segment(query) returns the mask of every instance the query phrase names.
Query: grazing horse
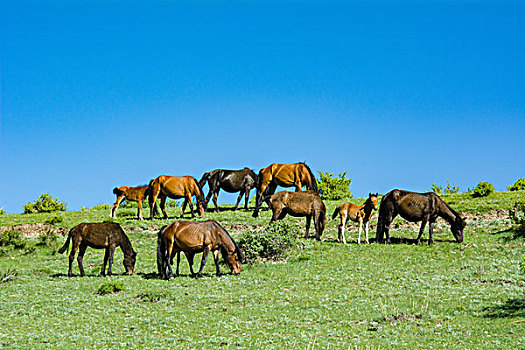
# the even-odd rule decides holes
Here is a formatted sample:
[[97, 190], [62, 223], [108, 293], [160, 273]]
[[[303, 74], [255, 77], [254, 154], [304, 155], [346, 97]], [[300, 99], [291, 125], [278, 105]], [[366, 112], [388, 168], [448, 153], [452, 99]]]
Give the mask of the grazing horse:
[[338, 228], [338, 239], [340, 243], [342, 235], [342, 242], [346, 244], [345, 234], [344, 232], [346, 223], [348, 219], [359, 223], [358, 243], [359, 245], [361, 236], [363, 223], [365, 223], [365, 239], [367, 244], [369, 244], [368, 234], [369, 230], [369, 221], [372, 215], [372, 211], [377, 209], [377, 200], [378, 194], [369, 193], [369, 196], [363, 205], [356, 205], [348, 202], [340, 205], [335, 210], [331, 218], [334, 219], [340, 214], [341, 223]]
[[79, 252], [77, 259], [81, 276], [85, 276], [82, 260], [88, 246], [97, 249], [105, 249], [104, 261], [101, 271], [101, 275], [105, 276], [106, 265], [109, 259], [108, 271], [108, 275], [112, 275], [112, 267], [114, 252], [116, 247], [120, 247], [124, 255], [123, 263], [127, 274], [131, 275], [133, 272], [137, 254], [133, 249], [129, 239], [119, 224], [110, 222], [102, 223], [82, 223], [77, 225], [70, 230], [66, 241], [64, 245], [58, 252], [63, 254], [69, 246], [71, 238], [73, 242], [71, 251], [69, 255], [69, 265], [68, 276], [72, 278], [72, 267], [75, 254], [78, 248]]
[[144, 200], [148, 195], [148, 185], [133, 187], [125, 186], [115, 187], [112, 192], [117, 196], [116, 201], [113, 205], [111, 212], [110, 217], [116, 218], [117, 209], [121, 202], [125, 199], [128, 201], [133, 201], [138, 203], [138, 208], [137, 217], [139, 220], [143, 220], [142, 211], [142, 204]]
[[[195, 195], [197, 204], [197, 209], [201, 218], [204, 218], [204, 198], [202, 189], [198, 184], [195, 178], [188, 176], [177, 177], [172, 176], [161, 175], [149, 182], [149, 195], [148, 197], [150, 208], [154, 208], [158, 196], [161, 201], [160, 206], [165, 220], [167, 216], [165, 209], [165, 205], [167, 197], [175, 199], [184, 198], [185, 200], [182, 207], [182, 212], [180, 217], [183, 218], [186, 205], [189, 203], [192, 218], [195, 217], [193, 207], [192, 196]], [[154, 210], [151, 210], [150, 219], [153, 220], [154, 216]]]
[[193, 260], [196, 253], [203, 253], [199, 271], [196, 276], [202, 277], [202, 272], [206, 262], [208, 254], [212, 252], [214, 257], [216, 269], [216, 275], [221, 276], [219, 265], [219, 250], [234, 275], [240, 274], [241, 270], [241, 263], [244, 259], [244, 255], [233, 239], [225, 229], [215, 221], [211, 220], [203, 222], [176, 221], [166, 226], [162, 227], [158, 234], [157, 249], [157, 265], [159, 274], [165, 279], [169, 279], [173, 277], [172, 267], [174, 255], [177, 254], [177, 262], [176, 275], [179, 276], [180, 251], [184, 252], [188, 261], [192, 276], [195, 276], [193, 269]]
[[246, 168], [239, 170], [231, 170], [217, 169], [210, 172], [206, 172], [199, 181], [199, 185], [202, 189], [206, 182], [208, 182], [209, 192], [204, 203], [205, 210], [211, 197], [213, 194], [213, 201], [215, 205], [215, 209], [218, 213], [219, 209], [217, 203], [217, 199], [220, 189], [230, 193], [240, 192], [235, 205], [234, 210], [238, 210], [238, 205], [243, 195], [245, 196], [245, 209], [248, 209], [248, 200], [251, 189], [255, 187], [257, 182], [257, 176], [250, 168]]
[[270, 224], [275, 221], [283, 219], [288, 214], [297, 217], [306, 217], [306, 227], [305, 238], [309, 237], [308, 233], [312, 217], [313, 219], [316, 232], [316, 239], [319, 241], [325, 226], [325, 218], [326, 210], [325, 206], [317, 192], [308, 190], [300, 192], [281, 191], [271, 196], [269, 200], [269, 205], [273, 213]]
[[302, 163], [286, 164], [272, 164], [267, 167], [260, 170], [257, 178], [256, 207], [252, 216], [257, 217], [261, 206], [263, 197], [268, 198], [273, 194], [274, 194], [277, 186], [286, 187], [291, 187], [295, 186], [296, 192], [301, 191], [303, 186], [306, 186], [307, 190], [318, 191], [317, 183], [314, 175], [311, 170], [306, 164], [301, 162]]
[[459, 244], [463, 241], [463, 230], [467, 223], [464, 219], [437, 195], [433, 192], [425, 193], [418, 193], [395, 189], [383, 197], [380, 205], [378, 223], [376, 237], [377, 242], [382, 243], [384, 234], [386, 234], [386, 243], [391, 243], [389, 233], [389, 225], [398, 214], [405, 219], [411, 222], [415, 222], [422, 221], [416, 244], [420, 244], [421, 238], [427, 223], [429, 223], [429, 245], [433, 243], [433, 226], [437, 218], [441, 217], [447, 221], [451, 226], [451, 231]]

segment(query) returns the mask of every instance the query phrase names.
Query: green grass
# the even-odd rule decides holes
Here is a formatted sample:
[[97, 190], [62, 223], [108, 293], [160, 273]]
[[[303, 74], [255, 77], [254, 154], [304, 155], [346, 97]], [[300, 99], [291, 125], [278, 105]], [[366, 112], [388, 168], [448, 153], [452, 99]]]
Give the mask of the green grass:
[[[127, 231], [138, 256], [134, 276], [124, 276], [121, 250], [116, 251], [113, 271], [118, 274], [107, 278], [98, 276], [103, 256], [103, 251], [88, 249], [84, 259], [86, 277], [67, 278], [67, 255], [53, 254], [65, 241], [64, 236], [46, 246], [37, 246], [31, 254], [15, 249], [4, 249], [0, 259], [0, 276], [16, 273], [0, 286], [0, 343], [13, 348], [209, 348], [298, 349], [459, 348], [516, 349], [525, 347], [524, 276], [519, 267], [524, 261], [524, 235], [513, 231], [507, 218], [471, 221], [466, 229], [464, 244], [456, 244], [447, 226], [441, 223], [435, 231], [435, 244], [356, 245], [356, 225], [349, 226], [350, 245], [335, 243], [337, 221], [328, 221], [322, 242], [300, 239], [301, 244], [279, 263], [244, 265], [240, 276], [215, 277], [213, 263], [209, 258], [203, 279], [188, 278], [189, 269], [184, 258], [181, 264], [182, 276], [169, 281], [156, 278], [156, 232], [160, 226], [174, 220], [136, 221], [131, 215], [116, 219]], [[471, 199], [463, 195], [443, 196], [457, 210], [478, 214], [504, 209], [525, 193], [503, 192], [481, 199]], [[263, 211], [258, 219], [251, 218], [251, 211], [225, 211], [218, 213], [206, 213], [206, 219], [215, 219], [226, 225], [266, 225], [270, 217], [269, 211]], [[64, 220], [59, 226], [70, 227], [82, 221], [101, 221], [108, 218], [108, 209], [61, 213]], [[0, 224], [43, 222], [54, 214], [0, 215]], [[123, 284], [122, 290], [104, 295], [97, 293], [103, 283]], [[416, 238], [416, 230], [392, 228], [393, 237]], [[328, 217], [339, 202], [327, 202]], [[169, 215], [179, 215], [181, 208], [173, 208]], [[304, 225], [304, 219], [286, 218], [299, 224]], [[78, 275], [76, 260], [73, 272]]]

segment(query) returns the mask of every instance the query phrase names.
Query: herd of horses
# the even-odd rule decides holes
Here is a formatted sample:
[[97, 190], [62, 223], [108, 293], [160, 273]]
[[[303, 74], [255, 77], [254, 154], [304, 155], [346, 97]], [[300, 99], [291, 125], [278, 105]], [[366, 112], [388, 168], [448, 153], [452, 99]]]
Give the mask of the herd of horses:
[[[150, 181], [148, 185], [134, 187], [124, 186], [114, 188], [113, 192], [117, 197], [109, 215], [115, 219], [118, 207], [123, 200], [138, 202], [137, 219], [143, 220], [142, 203], [147, 198], [150, 209], [150, 219], [153, 220], [156, 213], [156, 200], [160, 199], [160, 207], [163, 217], [167, 218], [165, 207], [167, 198], [184, 199], [180, 218], [184, 218], [185, 208], [189, 205], [191, 217], [195, 216], [192, 196], [196, 198], [197, 214], [203, 219], [211, 198], [218, 213], [217, 197], [221, 189], [230, 193], [239, 193], [234, 210], [238, 210], [239, 201], [245, 196], [245, 209], [247, 210], [250, 190], [256, 189], [256, 199], [253, 217], [257, 217], [264, 201], [272, 211], [271, 223], [288, 215], [307, 218], [305, 237], [309, 237], [309, 229], [313, 219], [315, 231], [315, 238], [319, 241], [325, 227], [326, 208], [321, 198], [316, 179], [310, 168], [304, 163], [289, 164], [272, 164], [260, 170], [258, 174], [248, 168], [237, 170], [218, 169], [205, 173], [198, 182], [193, 176], [173, 176], [161, 175]], [[161, 228], [157, 240], [157, 268], [159, 275], [167, 279], [173, 277], [173, 259], [177, 256], [176, 276], [179, 274], [180, 252], [185, 254], [193, 276], [201, 276], [209, 253], [213, 254], [217, 273], [220, 277], [219, 258], [220, 253], [233, 274], [240, 274], [244, 254], [224, 227], [214, 220], [196, 222], [179, 220]], [[421, 223], [416, 244], [419, 244], [427, 223], [429, 227], [429, 244], [433, 244], [433, 226], [439, 216], [450, 224], [452, 233], [458, 243], [463, 242], [463, 230], [467, 222], [435, 193], [419, 193], [394, 189], [382, 197], [379, 211], [376, 238], [377, 243], [391, 243], [389, 231], [393, 219], [398, 215], [408, 221]], [[137, 253], [133, 249], [129, 239], [117, 223], [82, 223], [72, 228], [64, 245], [58, 252], [64, 253], [73, 239], [73, 246], [70, 253], [68, 275], [72, 277], [72, 266], [77, 249], [80, 275], [84, 275], [82, 260], [87, 247], [106, 250], [101, 274], [105, 275], [106, 265], [109, 261], [107, 274], [111, 275], [114, 250], [120, 246], [124, 255], [124, 266], [128, 275], [133, 273]], [[336, 207], [331, 219], [341, 216], [338, 228], [338, 241], [346, 244], [345, 227], [348, 220], [359, 223], [358, 245], [360, 244], [363, 224], [365, 228], [365, 242], [369, 243], [368, 230], [373, 210], [378, 210], [378, 194], [370, 193], [364, 205], [344, 203]], [[195, 253], [203, 253], [200, 268], [196, 275], [193, 270], [193, 261]], [[275, 193], [277, 187], [295, 187], [295, 191], [282, 191]], [[208, 183], [209, 193], [204, 197], [203, 187]]]

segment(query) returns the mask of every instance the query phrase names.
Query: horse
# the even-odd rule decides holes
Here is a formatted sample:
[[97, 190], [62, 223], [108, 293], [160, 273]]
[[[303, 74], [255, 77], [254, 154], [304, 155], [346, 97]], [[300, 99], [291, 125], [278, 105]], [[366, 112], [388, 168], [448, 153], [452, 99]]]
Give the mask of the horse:
[[340, 215], [341, 222], [338, 228], [338, 241], [341, 242], [341, 236], [344, 244], [346, 244], [345, 234], [344, 232], [346, 223], [348, 219], [359, 223], [358, 245], [360, 242], [363, 222], [365, 225], [365, 235], [366, 243], [369, 244], [368, 234], [369, 230], [369, 221], [372, 215], [372, 211], [377, 209], [377, 200], [378, 194], [369, 193], [369, 196], [363, 205], [356, 205], [348, 202], [336, 207], [331, 219], [335, 219], [339, 213]]
[[[221, 276], [219, 265], [219, 250], [231, 270], [232, 274], [237, 275], [241, 273], [241, 262], [245, 259], [244, 255], [236, 243], [226, 230], [216, 221], [211, 220], [203, 222], [176, 221], [166, 226], [162, 227], [158, 234], [157, 247], [157, 264], [159, 275], [168, 280], [173, 277], [172, 267], [174, 255], [177, 254], [177, 262], [176, 275], [179, 276], [180, 252], [184, 252], [189, 263], [190, 271], [192, 276], [202, 277], [202, 272], [206, 262], [208, 254], [212, 252], [214, 257], [217, 276]], [[193, 270], [193, 259], [195, 254], [203, 252], [200, 268], [196, 276]]]
[[272, 164], [267, 167], [260, 170], [257, 179], [256, 204], [255, 210], [252, 216], [257, 217], [261, 206], [263, 197], [267, 198], [275, 193], [277, 186], [286, 187], [295, 187], [296, 192], [301, 191], [303, 186], [306, 186], [307, 190], [318, 191], [317, 183], [314, 175], [309, 167], [305, 163], [301, 162], [302, 163], [286, 164]]
[[142, 211], [143, 206], [142, 204], [144, 200], [149, 194], [149, 186], [147, 185], [132, 187], [126, 186], [114, 187], [113, 192], [116, 196], [116, 202], [113, 204], [111, 212], [110, 217], [114, 218], [118, 217], [116, 215], [118, 207], [125, 198], [128, 201], [133, 201], [138, 203], [138, 208], [137, 217], [139, 220], [143, 220]]
[[97, 249], [105, 249], [104, 259], [101, 271], [101, 275], [105, 276], [106, 265], [109, 259], [108, 275], [112, 275], [112, 267], [114, 252], [116, 247], [120, 247], [124, 255], [123, 263], [127, 274], [132, 276], [137, 254], [133, 249], [131, 242], [119, 224], [111, 222], [105, 222], [103, 223], [82, 223], [75, 226], [69, 231], [68, 237], [63, 247], [58, 250], [60, 254], [64, 253], [69, 246], [71, 239], [73, 240], [72, 248], [69, 257], [69, 265], [68, 276], [72, 278], [72, 267], [76, 251], [79, 250], [77, 259], [81, 276], [85, 276], [82, 260], [88, 246]]
[[309, 237], [308, 233], [311, 221], [313, 217], [316, 234], [315, 238], [319, 241], [325, 227], [325, 222], [326, 208], [317, 192], [308, 190], [300, 192], [282, 191], [272, 195], [269, 201], [269, 205], [273, 213], [272, 217], [269, 223], [270, 224], [275, 221], [283, 219], [288, 214], [297, 217], [306, 217], [306, 227], [305, 238]]
[[250, 168], [246, 168], [239, 170], [234, 170], [216, 169], [212, 171], [204, 173], [199, 182], [199, 185], [202, 189], [207, 181], [208, 182], [209, 192], [204, 202], [205, 210], [212, 195], [215, 206], [215, 211], [220, 212], [217, 204], [217, 199], [220, 189], [230, 193], [240, 192], [234, 208], [235, 212], [244, 193], [245, 199], [245, 209], [248, 209], [248, 200], [251, 189], [255, 187], [257, 182], [257, 176]]
[[[167, 216], [165, 209], [165, 205], [167, 197], [175, 199], [184, 198], [185, 200], [182, 207], [182, 212], [180, 217], [183, 218], [186, 205], [189, 203], [192, 218], [195, 217], [193, 207], [192, 196], [195, 195], [197, 204], [197, 209], [200, 217], [204, 218], [204, 198], [202, 189], [198, 184], [195, 178], [188, 176], [177, 177], [172, 176], [161, 175], [149, 182], [149, 194], [148, 199], [150, 208], [154, 208], [158, 196], [161, 201], [160, 206], [165, 220]], [[150, 219], [153, 220], [154, 216], [154, 210], [151, 210], [150, 215]]]
[[398, 214], [405, 219], [411, 222], [415, 222], [422, 221], [416, 244], [420, 244], [421, 238], [427, 223], [429, 224], [429, 245], [433, 243], [433, 226], [437, 218], [441, 217], [447, 221], [451, 226], [451, 231], [459, 244], [463, 241], [463, 230], [467, 223], [464, 219], [436, 194], [434, 192], [420, 193], [394, 189], [385, 195], [382, 199], [379, 209], [379, 215], [376, 236], [377, 242], [382, 243], [386, 233], [386, 243], [390, 244], [389, 225]]

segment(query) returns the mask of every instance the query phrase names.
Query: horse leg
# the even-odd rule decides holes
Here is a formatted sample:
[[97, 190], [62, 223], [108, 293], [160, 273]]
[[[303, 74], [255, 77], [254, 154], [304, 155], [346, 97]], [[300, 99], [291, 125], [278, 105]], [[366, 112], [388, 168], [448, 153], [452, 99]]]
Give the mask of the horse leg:
[[112, 217], [116, 218], [116, 214], [118, 207], [124, 198], [124, 195], [120, 195], [119, 197], [118, 195], [116, 202], [113, 204], [111, 213], [110, 217]]
[[164, 219], [167, 219], [168, 217], [167, 213], [166, 212], [165, 208], [167, 197], [165, 195], [161, 195], [160, 198], [161, 199], [160, 206], [163, 216]]
[[103, 263], [103, 265], [100, 274], [103, 276], [105, 276], [106, 266], [109, 258], [110, 252], [109, 253], [109, 248], [108, 246], [105, 250], [104, 258]]
[[299, 192], [302, 191], [302, 186], [303, 186], [301, 182], [299, 181], [295, 183], [295, 192]]
[[114, 253], [116, 246], [115, 244], [111, 244], [111, 242], [109, 248], [110, 250], [108, 266], [108, 269], [107, 273], [110, 277], [112, 274], [112, 268]]
[[433, 244], [433, 232], [434, 222], [430, 221], [429, 224], [429, 239], [428, 243], [429, 245]]
[[218, 195], [218, 191], [213, 194], [213, 200], [215, 207], [215, 211], [218, 212], [219, 212], [219, 208], [217, 203]]
[[358, 230], [358, 244], [360, 245], [361, 240], [362, 226], [362, 218], [358, 218], [359, 227]]
[[418, 239], [417, 237], [416, 245], [419, 245], [421, 240], [422, 234], [423, 236], [424, 229], [430, 217], [426, 216], [424, 217], [423, 217], [421, 225], [419, 232]]
[[[306, 227], [305, 238], [309, 238], [309, 230], [311, 222], [312, 217], [311, 215], [307, 215], [306, 218]], [[315, 223], [315, 218], [314, 220], [314, 225]]]
[[189, 204], [191, 215], [192, 218], [196, 217], [195, 216], [193, 208], [192, 196], [190, 195], [191, 196], [187, 197], [187, 200]]
[[210, 189], [207, 196], [206, 196], [205, 200], [203, 204], [205, 207], [206, 210], [209, 202], [209, 201], [211, 198], [213, 194], [213, 192], [211, 188]]
[[182, 210], [180, 218], [184, 218], [184, 214], [187, 204], [188, 200], [187, 202], [187, 196], [184, 201], [182, 206]]
[[143, 208], [142, 202], [140, 199], [138, 202], [138, 209], [137, 216], [138, 220], [143, 220], [142, 212]]
[[216, 276], [218, 277], [222, 276], [222, 275], [220, 271], [219, 264], [219, 250], [214, 250], [216, 251], [213, 251], [214, 258], [216, 269]]
[[316, 231], [316, 240], [320, 241], [321, 240], [320, 238], [322, 234], [323, 228], [324, 230], [323, 223], [323, 219], [319, 213], [314, 213], [314, 223]]
[[72, 268], [75, 257], [75, 254], [79, 246], [79, 243], [73, 237], [73, 243], [72, 248], [69, 255], [69, 262], [68, 277], [72, 277], [73, 276], [72, 272]]
[[195, 274], [193, 268], [194, 257], [194, 253], [189, 252], [185, 252], [186, 257], [189, 265], [190, 271], [192, 277], [195, 277]]
[[83, 266], [82, 261], [83, 261], [83, 257], [87, 248], [87, 245], [81, 243], [79, 249], [79, 253], [77, 257], [77, 261], [79, 266], [80, 274], [81, 278], [82, 277], [85, 275]]
[[345, 236], [345, 227], [347, 220], [347, 216], [346, 212], [340, 212], [341, 214], [341, 223], [339, 227], [338, 238], [339, 242], [341, 242], [341, 235], [342, 237], [343, 244], [347, 244]]
[[198, 278], [201, 278], [202, 276], [202, 272], [206, 263], [207, 257], [210, 251], [210, 246], [206, 246], [203, 251], [203, 257], [202, 255], [201, 265], [199, 271], [197, 275]]
[[178, 251], [177, 254], [177, 261], [176, 272], [176, 276], [179, 276], [180, 259], [180, 251]]
[[158, 196], [160, 192], [160, 189], [156, 188], [154, 187], [156, 186], [152, 186], [151, 192], [148, 197], [148, 201], [150, 208], [150, 219], [152, 220], [154, 219], [154, 215], [157, 210], [156, 209], [156, 201]]
[[251, 190], [247, 189], [245, 191], [245, 210], [248, 210], [248, 206], [249, 196], [250, 191]]
[[241, 190], [239, 194], [235, 205], [234, 210], [235, 212], [238, 208], [238, 205], [240, 201], [241, 200], [244, 193], [242, 190]]
[[365, 225], [365, 236], [366, 242], [368, 245], [369, 243], [370, 245], [368, 236], [369, 228], [369, 221], [367, 221]]

